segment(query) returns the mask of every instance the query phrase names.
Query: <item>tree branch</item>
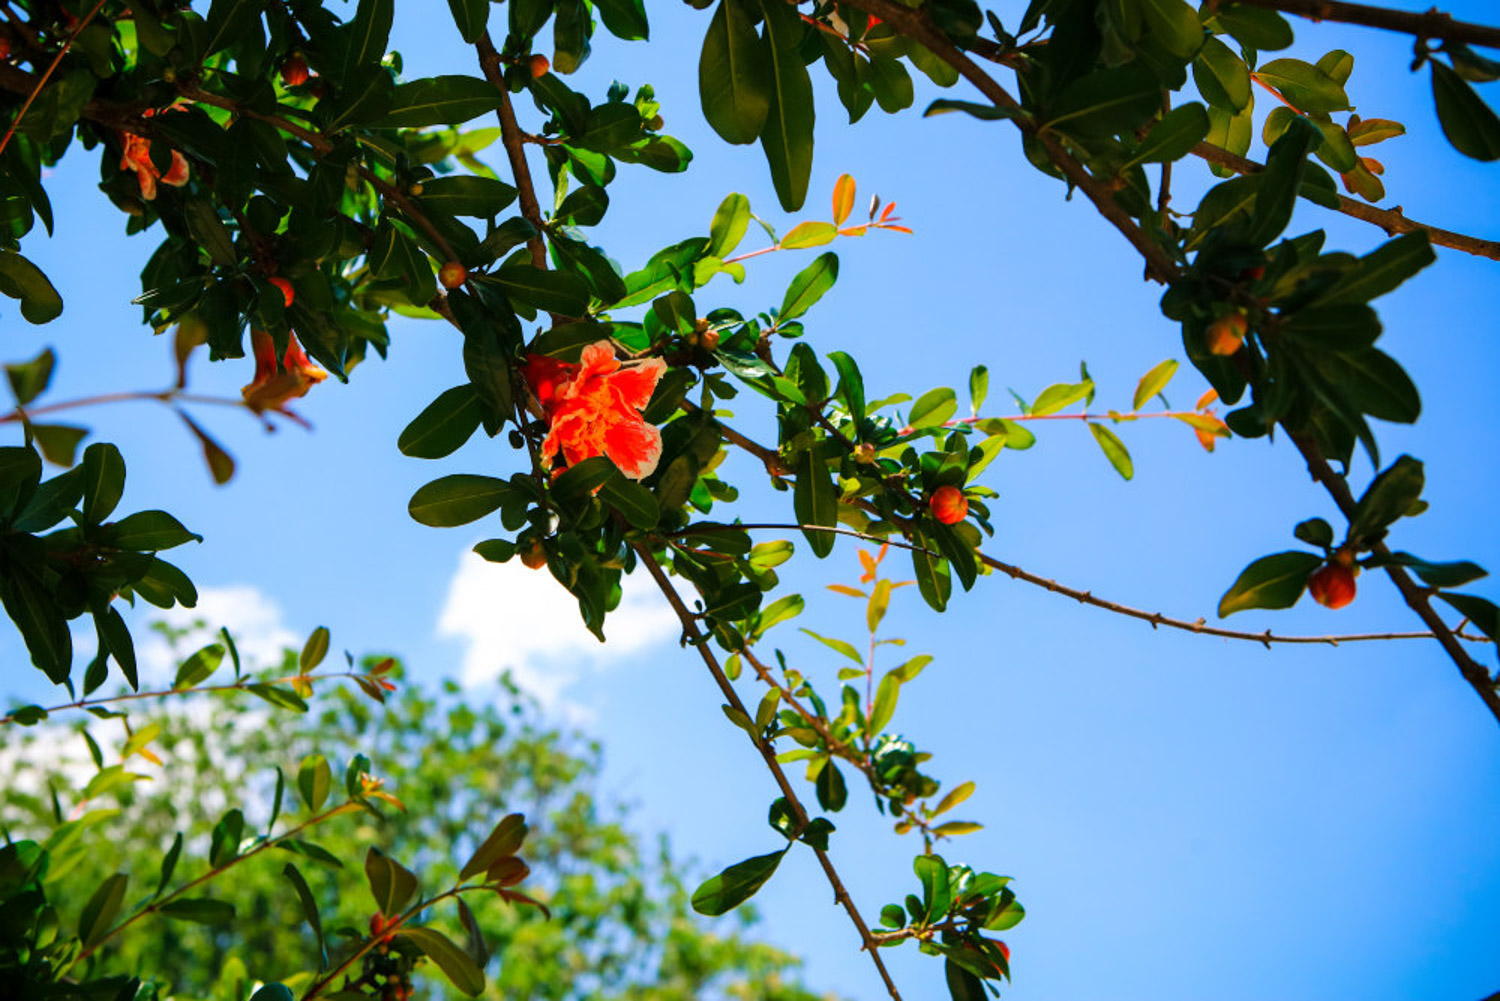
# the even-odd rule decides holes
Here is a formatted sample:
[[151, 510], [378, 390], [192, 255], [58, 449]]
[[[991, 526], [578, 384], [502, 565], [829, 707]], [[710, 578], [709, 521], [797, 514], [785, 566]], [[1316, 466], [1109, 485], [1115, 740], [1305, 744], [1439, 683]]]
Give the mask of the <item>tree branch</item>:
[[[1098, 597], [1090, 591], [1073, 588], [976, 551], [976, 558], [986, 565], [1013, 578], [1074, 599], [1084, 604], [1147, 622], [1154, 628], [1162, 626], [1208, 636], [1254, 642], [1270, 648], [1272, 644], [1308, 644], [1337, 646], [1343, 643], [1396, 640], [1440, 639], [1436, 632], [1393, 632], [1381, 633], [1312, 635], [1277, 635], [1268, 629], [1263, 632], [1236, 631], [1207, 625], [1205, 618], [1189, 621], [1168, 617], [1158, 612], [1149, 612]], [[729, 528], [745, 531], [790, 531], [821, 532], [848, 537], [941, 558], [942, 554], [907, 541], [874, 535], [842, 527], [772, 523], [736, 524], [719, 526], [690, 526], [672, 535], [678, 538], [714, 533]], [[1470, 636], [1445, 627], [1457, 639], [1473, 642], [1489, 642], [1486, 636]]]
[[[1378, 226], [1391, 236], [1407, 233], [1426, 232], [1432, 244], [1462, 251], [1474, 255], [1500, 261], [1500, 241], [1478, 238], [1417, 222], [1403, 215], [1401, 207], [1382, 209], [1339, 194], [1339, 212]], [[1228, 168], [1242, 174], [1251, 174], [1264, 170], [1264, 165], [1205, 142], [1201, 142], [1191, 150], [1193, 154], [1211, 163]]]
[[547, 267], [546, 249], [541, 236], [545, 225], [525, 155], [523, 138], [510, 99], [509, 89], [500, 65], [500, 57], [487, 30], [476, 40], [481, 69], [486, 79], [497, 88], [501, 103], [496, 112], [501, 127], [502, 141], [516, 184], [521, 214], [534, 228], [537, 234], [527, 241], [534, 266], [543, 269]]
[[[647, 546], [635, 541], [632, 548], [676, 614], [682, 627], [684, 640], [696, 648], [728, 704], [753, 719], [724, 673], [708, 643], [708, 639], [698, 628], [695, 616], [686, 606], [660, 564]], [[893, 1001], [901, 1001], [901, 996], [877, 949], [877, 942], [842, 882], [826, 851], [811, 846], [835, 894], [836, 900], [844, 907], [860, 936], [863, 949], [868, 951]], [[800, 829], [808, 825], [809, 817], [768, 742], [755, 738], [754, 743], [786, 801]]]
[[1280, 11], [1317, 21], [1334, 21], [1410, 34], [1422, 39], [1432, 38], [1491, 47], [1500, 47], [1500, 28], [1460, 21], [1434, 8], [1421, 13], [1416, 13], [1336, 0], [1233, 0], [1238, 3]]

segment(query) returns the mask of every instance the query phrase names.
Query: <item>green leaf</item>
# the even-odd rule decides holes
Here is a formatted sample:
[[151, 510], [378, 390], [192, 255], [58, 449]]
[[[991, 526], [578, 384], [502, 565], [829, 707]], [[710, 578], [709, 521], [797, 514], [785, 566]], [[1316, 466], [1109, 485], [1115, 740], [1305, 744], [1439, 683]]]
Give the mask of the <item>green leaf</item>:
[[1342, 277], [1315, 300], [1313, 305], [1360, 304], [1368, 302], [1393, 290], [1436, 260], [1426, 230], [1398, 236], [1360, 259]]
[[815, 784], [815, 790], [818, 802], [823, 809], [832, 812], [840, 812], [847, 802], [847, 788], [845, 780], [835, 762], [830, 758], [819, 772]]
[[314, 934], [319, 950], [319, 971], [326, 969], [328, 962], [327, 948], [317, 903], [305, 879], [293, 863], [287, 862], [282, 871], [296, 892], [303, 915]]
[[1455, 149], [1467, 156], [1482, 161], [1490, 161], [1500, 158], [1500, 118], [1459, 74], [1436, 59], [1430, 59], [1432, 88], [1438, 116], [1444, 133]]
[[1361, 303], [1330, 306], [1316, 306], [1300, 310], [1289, 317], [1282, 329], [1283, 334], [1292, 340], [1317, 350], [1343, 352], [1361, 351], [1371, 346], [1381, 333], [1381, 326], [1377, 315], [1373, 309]]
[[1101, 70], [1082, 77], [1065, 86], [1052, 102], [1046, 128], [1084, 137], [1111, 135], [1131, 130], [1153, 117], [1160, 107], [1160, 85], [1153, 74], [1136, 63], [1118, 68]]
[[517, 190], [511, 185], [495, 179], [478, 176], [450, 176], [429, 179], [421, 182], [420, 204], [447, 214], [484, 218], [495, 217], [517, 198]]
[[46, 348], [29, 362], [5, 364], [4, 369], [17, 403], [23, 406], [29, 404], [46, 389], [50, 382], [55, 365], [55, 355], [51, 348]]
[[206, 18], [206, 36], [201, 55], [209, 56], [231, 45], [252, 31], [251, 21], [258, 20], [262, 4], [261, 0], [212, 0]]
[[516, 264], [503, 267], [488, 275], [480, 276], [478, 280], [499, 287], [510, 298], [542, 310], [567, 316], [582, 316], [586, 314], [590, 303], [590, 291], [582, 278], [568, 272], [544, 269], [528, 264]]
[[621, 476], [616, 476], [606, 481], [599, 490], [600, 499], [623, 514], [631, 526], [644, 531], [655, 528], [660, 520], [661, 514], [659, 505], [654, 494], [639, 483]]
[[411, 517], [419, 523], [431, 527], [453, 527], [473, 522], [498, 509], [514, 494], [514, 490], [507, 481], [488, 476], [469, 474], [452, 474], [433, 481], [419, 488], [409, 501], [408, 508]]
[[403, 926], [397, 935], [410, 941], [435, 963], [454, 987], [470, 997], [476, 997], [483, 992], [485, 984], [484, 972], [469, 954], [438, 931], [429, 927], [417, 926]]
[[1174, 359], [1167, 359], [1153, 367], [1139, 381], [1133, 397], [1132, 410], [1137, 411], [1151, 399], [1163, 391], [1179, 367], [1178, 361]]
[[1299, 551], [1287, 551], [1258, 559], [1247, 567], [1221, 599], [1217, 612], [1221, 618], [1238, 611], [1254, 608], [1275, 609], [1291, 607], [1302, 595], [1310, 574], [1323, 564], [1323, 559], [1316, 555]]
[[239, 848], [244, 829], [243, 813], [237, 809], [230, 809], [212, 830], [209, 857], [210, 866], [217, 869], [225, 867], [239, 856]]
[[185, 899], [179, 898], [163, 904], [158, 908], [158, 913], [175, 920], [182, 920], [209, 926], [229, 925], [235, 919], [235, 908], [229, 903], [206, 898], [195, 898]]
[[827, 357], [834, 365], [839, 375], [839, 382], [834, 395], [844, 401], [846, 407], [857, 428], [863, 422], [866, 415], [866, 403], [864, 385], [862, 376], [853, 358], [841, 351], [829, 352]]
[[945, 387], [939, 387], [925, 393], [913, 403], [908, 419], [908, 426], [913, 428], [938, 427], [943, 425], [956, 414], [958, 405], [955, 390]]
[[1283, 58], [1260, 65], [1255, 74], [1258, 78], [1281, 93], [1289, 103], [1304, 113], [1329, 113], [1351, 109], [1347, 96], [1342, 85], [1322, 69], [1297, 59]]
[[528, 831], [523, 815], [514, 812], [501, 819], [486, 839], [476, 850], [460, 871], [460, 879], [466, 880], [489, 869], [500, 859], [515, 855], [525, 841]]
[[1247, 108], [1251, 101], [1251, 82], [1250, 71], [1244, 60], [1215, 36], [1206, 40], [1193, 65], [1193, 75], [1199, 91], [1210, 105], [1232, 113], [1237, 113]]
[[[796, 475], [793, 491], [793, 507], [800, 525], [810, 526], [837, 527], [838, 498], [829, 471], [817, 454], [817, 448], [809, 448], [798, 456], [795, 467]], [[820, 558], [827, 556], [834, 548], [835, 536], [829, 532], [803, 530], [813, 553]]]
[[730, 254], [738, 246], [747, 230], [751, 216], [749, 200], [743, 194], [733, 193], [725, 197], [716, 211], [711, 224], [709, 242], [705, 252], [709, 257], [722, 258]]
[[785, 294], [778, 316], [778, 322], [782, 323], [804, 315], [836, 282], [838, 274], [838, 258], [833, 252], [825, 252], [795, 276]]
[[482, 419], [480, 402], [472, 386], [464, 384], [445, 391], [422, 411], [401, 433], [397, 442], [398, 449], [404, 454], [413, 457], [431, 459], [446, 457], [463, 445], [479, 427]]
[[1138, 5], [1152, 34], [1169, 53], [1183, 60], [1190, 59], [1204, 43], [1204, 32], [1196, 10], [1181, 0], [1139, 0]]
[[218, 644], [210, 644], [198, 650], [183, 661], [176, 674], [173, 684], [173, 689], [185, 689], [194, 687], [206, 680], [216, 671], [222, 662], [225, 651], [224, 647]]
[[810, 78], [799, 51], [805, 31], [796, 9], [779, 0], [760, 0], [764, 20], [763, 41], [770, 65], [769, 103], [760, 136], [778, 198], [784, 210], [790, 212], [800, 209], [805, 200], [813, 159], [814, 102]]
[[923, 887], [923, 903], [926, 919], [931, 922], [941, 921], [946, 916], [953, 902], [952, 897], [948, 867], [940, 855], [924, 854], [914, 858], [914, 869]]
[[804, 249], [828, 244], [834, 240], [838, 232], [837, 228], [832, 222], [808, 221], [797, 225], [784, 236], [778, 245], [783, 249]]
[[300, 713], [308, 712], [308, 705], [304, 699], [291, 689], [263, 683], [257, 683], [246, 686], [246, 691], [279, 708]]
[[372, 846], [368, 849], [365, 861], [366, 879], [376, 906], [383, 916], [392, 917], [400, 914], [417, 893], [418, 881], [415, 875], [379, 849]]
[[759, 137], [767, 119], [771, 95], [771, 68], [766, 51], [756, 34], [743, 0], [720, 0], [705, 37], [699, 62], [699, 91], [704, 117], [719, 136], [730, 144], [749, 144]]
[[851, 660], [855, 664], [865, 667], [864, 658], [852, 645], [842, 640], [821, 635], [803, 627], [801, 631]]
[[1376, 555], [1363, 564], [1368, 568], [1396, 565], [1412, 569], [1429, 587], [1440, 588], [1458, 587], [1489, 575], [1486, 570], [1471, 561], [1456, 561], [1437, 563], [1427, 561], [1406, 552], [1394, 552], [1384, 555]]
[[1294, 530], [1294, 536], [1300, 541], [1324, 548], [1331, 548], [1334, 541], [1333, 529], [1327, 521], [1321, 518], [1312, 518], [1299, 523]]
[[312, 754], [303, 759], [299, 766], [297, 778], [298, 791], [309, 813], [317, 814], [326, 802], [332, 787], [332, 770], [324, 755]]
[[1288, 48], [1294, 42], [1294, 34], [1289, 24], [1276, 11], [1256, 7], [1241, 3], [1222, 5], [1213, 14], [1220, 26], [1244, 46], [1263, 51], [1273, 51]]
[[782, 850], [750, 858], [730, 866], [698, 887], [691, 899], [692, 908], [701, 915], [716, 916], [726, 913], [753, 896], [773, 875], [787, 850]]
[[447, 0], [456, 25], [465, 43], [472, 45], [485, 30], [491, 4], [489, 0]]
[[1367, 542], [1376, 540], [1391, 523], [1410, 512], [1420, 499], [1425, 482], [1423, 462], [1403, 454], [1389, 467], [1378, 475], [1360, 498], [1351, 517], [1350, 538]]
[[132, 514], [115, 523], [110, 536], [110, 543], [119, 548], [137, 551], [157, 551], [173, 548], [191, 541], [202, 542], [202, 537], [188, 530], [170, 514], [156, 509]]
[[898, 677], [888, 673], [881, 681], [877, 688], [872, 711], [868, 722], [867, 733], [878, 734], [884, 730], [892, 718], [897, 705], [901, 683]]
[[1075, 384], [1055, 384], [1044, 389], [1033, 402], [1027, 413], [1034, 416], [1042, 416], [1055, 413], [1070, 405], [1086, 398], [1094, 391], [1094, 385], [1091, 379]]
[[183, 835], [179, 830], [176, 834], [172, 845], [163, 857], [160, 868], [160, 875], [158, 884], [152, 898], [159, 897], [166, 888], [172, 877], [183, 847]]
[[607, 30], [621, 40], [644, 40], [649, 38], [649, 24], [642, 0], [592, 0]]
[[27, 259], [12, 251], [0, 249], [0, 292], [9, 297], [20, 300], [22, 316], [31, 324], [43, 324], [57, 318], [63, 311], [62, 299], [43, 272]]
[[1209, 118], [1202, 105], [1192, 102], [1173, 109], [1154, 125], [1133, 153], [1130, 162], [1172, 162], [1185, 156], [1207, 135], [1209, 128]]
[[1493, 641], [1500, 644], [1500, 608], [1488, 600], [1478, 596], [1443, 591], [1436, 595], [1465, 616], [1482, 633]]
[[1133, 463], [1126, 447], [1119, 437], [1110, 429], [1102, 424], [1090, 421], [1088, 426], [1094, 438], [1113, 467], [1125, 480], [1133, 479]]
[[122, 872], [116, 872], [105, 879], [97, 888], [83, 908], [79, 918], [78, 935], [85, 947], [95, 944], [108, 932], [121, 907], [129, 879], [128, 875]]
[[492, 112], [500, 106], [503, 97], [487, 80], [461, 75], [441, 75], [398, 85], [395, 89], [392, 104], [387, 114], [377, 125], [383, 128], [415, 128], [463, 123]]
[[940, 558], [932, 555], [927, 551], [927, 539], [919, 533], [919, 541], [923, 548], [912, 550], [913, 565], [920, 592], [927, 603], [936, 611], [943, 611], [951, 594], [951, 581], [949, 568], [946, 562]]
[[1284, 231], [1290, 219], [1299, 192], [1308, 152], [1320, 138], [1317, 129], [1305, 119], [1299, 117], [1293, 119], [1284, 133], [1272, 146], [1268, 154], [1266, 168], [1256, 179], [1255, 201], [1246, 240], [1256, 246], [1266, 246]]
[[318, 626], [311, 634], [299, 656], [299, 669], [304, 673], [314, 670], [325, 658], [330, 646], [330, 637], [329, 630], [323, 626]]
[[953, 99], [938, 99], [931, 102], [922, 114], [924, 118], [952, 112], [962, 112], [982, 120], [1025, 119], [1023, 113], [1007, 108], [1000, 108], [993, 105]]
[[91, 432], [86, 428], [66, 425], [32, 424], [30, 428], [35, 445], [49, 462], [62, 467], [71, 467], [75, 464], [77, 445]]

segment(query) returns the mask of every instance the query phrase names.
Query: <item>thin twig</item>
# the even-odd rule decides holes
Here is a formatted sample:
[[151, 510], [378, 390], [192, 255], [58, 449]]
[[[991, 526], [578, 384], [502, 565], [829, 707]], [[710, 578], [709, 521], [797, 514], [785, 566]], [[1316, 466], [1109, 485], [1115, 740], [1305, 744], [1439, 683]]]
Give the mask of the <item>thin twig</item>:
[[1420, 39], [1432, 38], [1491, 47], [1500, 47], [1500, 28], [1460, 21], [1434, 8], [1421, 13], [1417, 13], [1335, 0], [1234, 0], [1239, 3], [1280, 11], [1318, 21], [1333, 21], [1383, 29], [1413, 35]]
[[[1415, 221], [1403, 215], [1401, 207], [1382, 209], [1339, 194], [1339, 212], [1378, 226], [1391, 236], [1415, 232], [1426, 232], [1432, 244], [1495, 260], [1500, 261], [1500, 242], [1470, 236]], [[1264, 165], [1206, 142], [1201, 142], [1192, 149], [1193, 154], [1211, 163], [1245, 174], [1252, 174], [1264, 170]]]
[[[267, 680], [257, 680], [248, 676], [232, 684], [171, 689], [142, 692], [133, 692], [94, 699], [86, 698], [45, 708], [41, 710], [48, 715], [75, 709], [87, 709], [129, 701], [160, 698], [176, 695], [247, 691], [251, 685], [260, 684], [274, 685], [281, 684], [311, 683], [324, 679], [348, 678], [353, 679], [364, 678], [377, 684], [382, 680], [376, 676], [348, 671], [325, 674], [307, 674], [303, 673]], [[0, 725], [9, 724], [15, 721], [18, 710], [0, 717]]]
[[[751, 715], [723, 671], [705, 636], [699, 630], [695, 618], [648, 547], [640, 543], [632, 543], [632, 548], [676, 614], [682, 627], [684, 640], [695, 647], [729, 705], [747, 716]], [[835, 898], [844, 908], [859, 933], [863, 949], [868, 951], [893, 1001], [901, 1001], [901, 996], [876, 947], [876, 941], [825, 851], [811, 846], [835, 894]], [[805, 829], [811, 820], [776, 757], [775, 750], [764, 739], [755, 738], [754, 743], [792, 812], [799, 829]]]
[[[986, 565], [1013, 578], [1074, 599], [1084, 604], [1151, 623], [1153, 627], [1163, 626], [1207, 636], [1254, 642], [1269, 648], [1272, 644], [1312, 644], [1337, 646], [1343, 643], [1396, 640], [1441, 639], [1436, 632], [1396, 632], [1314, 636], [1300, 635], [1277, 635], [1268, 629], [1259, 633], [1224, 629], [1208, 625], [1203, 617], [1193, 621], [1170, 618], [1158, 612], [1149, 612], [1098, 597], [1090, 591], [1073, 588], [996, 559], [976, 550], [976, 558]], [[926, 554], [935, 558], [944, 558], [941, 553], [907, 541], [874, 535], [843, 527], [775, 523], [735, 524], [691, 526], [673, 534], [675, 538], [712, 534], [727, 530], [824, 532]], [[1489, 642], [1487, 637], [1455, 634], [1444, 624], [1445, 630], [1468, 642]]]
[[500, 65], [501, 60], [489, 34], [486, 30], [476, 41], [481, 69], [486, 79], [495, 87], [501, 103], [496, 112], [501, 128], [501, 138], [516, 184], [521, 215], [534, 227], [535, 233], [527, 242], [534, 266], [545, 270], [547, 258], [545, 245], [541, 237], [545, 223], [536, 195], [524, 149], [523, 138], [510, 98], [509, 89]]
[[76, 25], [49, 65], [41, 75], [3, 136], [0, 140], [0, 153], [3, 153], [24, 117], [78, 37], [108, 0], [99, 0]]

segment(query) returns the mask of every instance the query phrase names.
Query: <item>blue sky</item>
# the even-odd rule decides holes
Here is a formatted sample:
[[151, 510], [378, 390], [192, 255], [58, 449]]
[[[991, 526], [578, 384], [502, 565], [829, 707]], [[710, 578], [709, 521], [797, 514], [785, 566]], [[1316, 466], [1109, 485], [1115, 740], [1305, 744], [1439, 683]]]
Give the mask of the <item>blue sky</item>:
[[[947, 847], [947, 858], [1009, 875], [1030, 916], [1011, 934], [1015, 999], [1477, 999], [1499, 988], [1500, 733], [1437, 647], [1421, 642], [1275, 648], [1155, 630], [1010, 580], [990, 576], [939, 618], [903, 591], [890, 630], [937, 659], [903, 696], [895, 726], [933, 754], [934, 775], [979, 786], [961, 812], [988, 827]], [[776, 847], [763, 816], [775, 791], [741, 733], [723, 720], [712, 684], [645, 588], [599, 649], [527, 570], [464, 564], [483, 526], [437, 532], [411, 523], [404, 506], [413, 489], [440, 474], [514, 469], [504, 441], [477, 440], [436, 464], [399, 456], [395, 436], [430, 399], [463, 379], [456, 337], [448, 327], [396, 321], [390, 363], [360, 367], [348, 386], [322, 385], [299, 408], [316, 426], [264, 435], [243, 414], [197, 413], [240, 462], [230, 487], [213, 488], [190, 440], [165, 409], [121, 406], [76, 415], [123, 449], [132, 473], [124, 508], [167, 507], [207, 539], [179, 560], [210, 597], [206, 610], [276, 641], [328, 624], [338, 648], [399, 651], [419, 678], [469, 677], [476, 700], [496, 668], [508, 666], [606, 745], [605, 791], [637, 806], [635, 820], [712, 869]], [[990, 366], [993, 412], [1003, 413], [1007, 385], [1026, 397], [1090, 365], [1104, 407], [1126, 408], [1139, 375], [1182, 348], [1133, 252], [1085, 203], [1024, 164], [1013, 128], [963, 118], [871, 115], [850, 130], [830, 87], [820, 85], [818, 147], [806, 218], [822, 218], [835, 177], [846, 171], [890, 201], [916, 233], [840, 241], [840, 283], [806, 319], [812, 345], [857, 356], [872, 397], [964, 384], [974, 363]], [[1293, 524], [1334, 510], [1286, 446], [1234, 440], [1209, 456], [1175, 423], [1144, 422], [1119, 429], [1135, 456], [1135, 481], [1121, 482], [1081, 427], [1046, 426], [1031, 452], [1004, 454], [983, 478], [999, 492], [990, 554], [1112, 599], [1187, 619], [1212, 615], [1219, 595], [1251, 558], [1293, 546]], [[1427, 461], [1429, 513], [1397, 526], [1395, 545], [1427, 556], [1500, 566], [1490, 500], [1500, 484], [1489, 381], [1500, 360], [1493, 302], [1500, 265], [1441, 250], [1439, 264], [1380, 303], [1384, 341], [1424, 391], [1421, 423], [1377, 430], [1389, 457], [1407, 451]], [[52, 179], [59, 235], [31, 237], [27, 250], [62, 290], [68, 310], [54, 325], [33, 329], [1, 302], [11, 361], [53, 345], [61, 358], [50, 400], [169, 381], [169, 344], [138, 325], [136, 274], [153, 241], [131, 239], [98, 192], [94, 155], [76, 149]], [[733, 189], [784, 231], [758, 148], [724, 146], [701, 123], [694, 72], [707, 13], [655, 3], [650, 46], [602, 39], [572, 86], [598, 97], [611, 78], [656, 85], [667, 127], [697, 154], [684, 177], [623, 169], [597, 240], [630, 269], [659, 247], [705, 231], [716, 204]], [[1463, 160], [1440, 140], [1425, 77], [1406, 73], [1411, 45], [1402, 36], [1298, 22], [1296, 55], [1311, 59], [1338, 46], [1359, 56], [1349, 90], [1362, 116], [1403, 120], [1410, 135], [1379, 146], [1389, 197], [1413, 218], [1485, 236], [1500, 232], [1495, 167]], [[880, 986], [811, 860], [795, 854], [758, 899], [765, 936], [806, 956], [810, 982], [853, 998], [879, 998]], [[913, 838], [901, 839], [858, 793], [837, 820], [833, 855], [867, 917], [912, 889]], [[1320, 634], [1417, 628], [1388, 585], [1368, 574], [1350, 608], [1235, 616], [1234, 627]], [[425, 4], [401, 3], [395, 37], [410, 73], [472, 71], [454, 30]], [[851, 544], [783, 579], [809, 599], [803, 625], [857, 637], [861, 609], [821, 588], [858, 574]], [[757, 258], [743, 287], [715, 283], [697, 301], [755, 311], [775, 304], [805, 255]], [[1328, 229], [1330, 246], [1364, 253], [1384, 238], [1376, 229], [1304, 205], [1291, 230]], [[908, 949], [886, 952], [909, 999], [942, 996], [941, 965]], [[834, 657], [785, 626], [771, 638], [832, 692]], [[250, 375], [249, 361], [193, 368], [194, 389], [233, 396]], [[0, 629], [8, 690], [41, 700], [14, 634]], [[791, 520], [783, 496], [747, 488], [744, 520]], [[733, 424], [758, 438], [774, 437], [768, 409], [743, 395]], [[1193, 165], [1179, 172], [1177, 207], [1190, 208], [1208, 176]], [[1205, 386], [1185, 365], [1167, 395], [1187, 407]], [[730, 478], [751, 486], [756, 465], [735, 460]], [[1451, 12], [1482, 21], [1489, 5], [1471, 0]]]

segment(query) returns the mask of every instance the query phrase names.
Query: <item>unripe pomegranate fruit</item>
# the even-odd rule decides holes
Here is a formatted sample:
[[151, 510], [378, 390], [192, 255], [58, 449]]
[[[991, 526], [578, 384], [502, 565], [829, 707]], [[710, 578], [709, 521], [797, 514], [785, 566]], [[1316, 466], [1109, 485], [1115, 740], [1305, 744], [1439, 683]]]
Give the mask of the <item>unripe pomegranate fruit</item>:
[[466, 282], [468, 275], [467, 269], [459, 262], [450, 260], [441, 266], [438, 276], [439, 281], [445, 289], [452, 290], [459, 288]]
[[533, 79], [539, 78], [547, 73], [550, 69], [550, 62], [546, 56], [539, 54], [535, 54], [530, 57], [528, 64], [529, 70]]
[[1205, 331], [1205, 342], [1210, 353], [1217, 356], [1231, 356], [1240, 350], [1248, 329], [1248, 323], [1244, 315], [1238, 312], [1231, 312], [1210, 323]]
[[951, 525], [962, 521], [966, 518], [968, 510], [968, 501], [960, 490], [950, 485], [938, 487], [930, 499], [929, 506], [935, 518], [942, 524]]
[[295, 297], [295, 290], [293, 285], [288, 279], [278, 276], [273, 276], [268, 279], [268, 283], [280, 290], [284, 299], [284, 306], [289, 307], [293, 304]]
[[1331, 609], [1339, 609], [1351, 603], [1356, 595], [1355, 573], [1352, 569], [1339, 563], [1328, 563], [1311, 574], [1308, 580], [1308, 589], [1313, 598], [1320, 604]]
[[521, 562], [530, 569], [539, 569], [547, 565], [547, 554], [542, 544], [538, 541], [520, 554]]
[[296, 87], [306, 84], [310, 78], [310, 73], [307, 63], [301, 56], [293, 55], [286, 60], [281, 66], [280, 73], [283, 84], [287, 87]]

